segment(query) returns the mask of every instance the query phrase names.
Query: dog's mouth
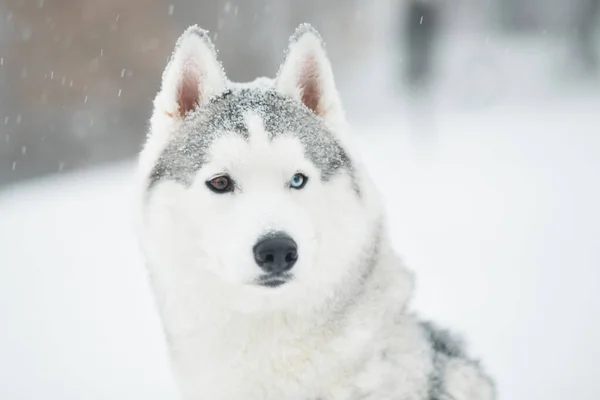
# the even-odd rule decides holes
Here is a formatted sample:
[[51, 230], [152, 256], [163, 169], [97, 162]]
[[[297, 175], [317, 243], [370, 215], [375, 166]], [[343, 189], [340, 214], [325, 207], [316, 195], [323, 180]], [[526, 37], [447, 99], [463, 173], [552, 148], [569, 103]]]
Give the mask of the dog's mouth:
[[293, 279], [293, 275], [285, 273], [280, 274], [273, 274], [263, 275], [258, 278], [256, 282], [259, 285], [267, 287], [272, 288], [278, 287], [288, 282]]

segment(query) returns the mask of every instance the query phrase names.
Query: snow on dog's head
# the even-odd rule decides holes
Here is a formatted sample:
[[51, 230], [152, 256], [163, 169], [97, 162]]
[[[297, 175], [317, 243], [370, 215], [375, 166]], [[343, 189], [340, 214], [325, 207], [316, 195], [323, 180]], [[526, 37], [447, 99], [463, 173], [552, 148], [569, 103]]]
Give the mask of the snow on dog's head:
[[319, 35], [309, 25], [301, 25], [291, 39], [286, 58], [274, 80], [263, 78], [247, 84], [234, 83], [227, 80], [207, 33], [196, 27], [189, 28], [178, 41], [173, 55], [163, 75], [162, 87], [156, 98], [149, 137], [139, 160], [144, 183], [141, 241], [155, 288], [166, 303], [175, 296], [185, 297], [188, 303], [198, 301], [208, 293], [215, 293], [213, 300], [238, 307], [263, 307], [267, 303], [277, 307], [316, 305], [365, 276], [376, 258], [380, 220], [370, 184], [347, 150], [345, 118], [334, 82], [332, 70]]

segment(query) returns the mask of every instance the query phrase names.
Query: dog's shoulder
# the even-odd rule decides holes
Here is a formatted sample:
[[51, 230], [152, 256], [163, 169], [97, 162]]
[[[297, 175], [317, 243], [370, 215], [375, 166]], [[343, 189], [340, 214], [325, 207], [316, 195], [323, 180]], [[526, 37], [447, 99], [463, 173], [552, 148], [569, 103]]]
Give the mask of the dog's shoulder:
[[460, 400], [493, 400], [495, 396], [494, 382], [487, 376], [479, 361], [472, 358], [467, 354], [466, 345], [462, 337], [431, 322], [421, 320], [420, 325], [424, 336], [430, 345], [433, 368], [429, 380], [429, 400], [455, 399]]

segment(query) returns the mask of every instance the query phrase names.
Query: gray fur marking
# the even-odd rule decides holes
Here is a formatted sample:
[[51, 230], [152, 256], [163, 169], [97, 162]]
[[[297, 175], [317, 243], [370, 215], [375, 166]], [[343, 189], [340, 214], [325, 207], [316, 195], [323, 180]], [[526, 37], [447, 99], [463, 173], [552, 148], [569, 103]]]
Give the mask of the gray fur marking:
[[346, 170], [351, 176], [355, 190], [359, 186], [355, 182], [351, 160], [333, 135], [313, 112], [298, 102], [282, 95], [271, 89], [249, 88], [234, 88], [213, 99], [186, 118], [176, 139], [167, 145], [149, 176], [148, 189], [152, 188], [158, 183], [165, 180], [173, 180], [189, 187], [196, 172], [207, 162], [209, 148], [216, 138], [229, 134], [237, 134], [247, 139], [248, 133], [244, 118], [246, 112], [254, 112], [263, 119], [265, 130], [273, 137], [284, 134], [294, 135], [302, 144], [306, 156], [320, 171], [322, 180], [327, 181], [341, 170]]
[[428, 400], [440, 400], [444, 393], [444, 373], [448, 359], [455, 358], [465, 358], [462, 342], [445, 330], [440, 329], [428, 322], [422, 322], [421, 325], [423, 329], [424, 333], [432, 348], [433, 366], [433, 370], [429, 380], [430, 380]]
[[[459, 359], [481, 370], [479, 362], [468, 357], [464, 348], [464, 342], [446, 330], [440, 329], [433, 324], [428, 322], [420, 322], [425, 336], [431, 345], [432, 352], [433, 370], [430, 379], [428, 400], [440, 400], [450, 398], [448, 393], [446, 393], [445, 383], [445, 371], [447, 363], [454, 359]], [[486, 380], [491, 387], [495, 386], [494, 381], [488, 376], [482, 374], [482, 378]]]
[[422, 322], [421, 324], [425, 332], [427, 338], [436, 354], [441, 354], [453, 358], [463, 358], [464, 354], [463, 343], [456, 337], [446, 330], [439, 329], [436, 326], [429, 322]]

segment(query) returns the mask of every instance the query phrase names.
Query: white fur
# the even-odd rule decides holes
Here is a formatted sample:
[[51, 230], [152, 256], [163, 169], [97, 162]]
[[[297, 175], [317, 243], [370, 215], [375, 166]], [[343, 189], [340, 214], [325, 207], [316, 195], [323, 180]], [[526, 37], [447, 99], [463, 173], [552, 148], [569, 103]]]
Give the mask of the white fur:
[[[149, 195], [141, 194], [140, 238], [173, 360], [174, 370], [185, 399], [270, 399], [303, 400], [390, 399], [419, 400], [428, 398], [429, 378], [433, 370], [432, 349], [415, 318], [405, 310], [412, 291], [412, 278], [389, 246], [385, 231], [384, 216], [377, 191], [358, 163], [353, 176], [360, 188], [360, 196], [353, 192], [350, 174], [340, 173], [327, 182], [319, 180], [319, 172], [305, 156], [299, 140], [286, 134], [269, 141], [261, 117], [251, 113], [245, 115], [250, 140], [228, 134], [212, 143], [209, 162], [196, 175], [190, 187], [171, 181], [160, 182]], [[167, 143], [178, 134], [178, 119], [170, 116], [176, 109], [176, 92], [184, 60], [192, 59], [206, 71], [199, 90], [207, 94], [235, 85], [226, 80], [209, 44], [184, 35], [166, 71], [151, 122], [151, 132], [140, 160], [141, 175], [146, 177]], [[275, 82], [262, 79], [255, 85], [275, 88], [299, 100], [300, 65], [312, 54], [320, 86], [325, 113], [321, 116], [341, 139], [346, 125], [332, 73], [319, 38], [310, 31], [291, 45], [288, 56]], [[251, 249], [261, 235], [272, 230], [284, 230], [298, 242], [299, 258], [293, 270], [295, 279], [277, 288], [264, 288], [252, 283], [261, 271], [253, 261]], [[450, 369], [451, 394], [457, 400], [485, 400], [493, 398], [485, 380], [462, 368]], [[208, 190], [204, 182], [225, 171], [240, 185], [234, 195], [216, 195]], [[310, 177], [308, 185], [297, 192], [284, 185], [298, 170]], [[364, 278], [375, 245], [377, 258], [368, 280]]]
[[490, 399], [494, 398], [493, 386], [489, 385], [481, 384], [481, 382], [485, 382], [489, 379], [483, 375], [479, 367], [471, 362], [463, 360], [451, 360], [446, 367], [445, 378], [447, 389], [447, 393], [439, 400], [459, 400], [482, 399]]

